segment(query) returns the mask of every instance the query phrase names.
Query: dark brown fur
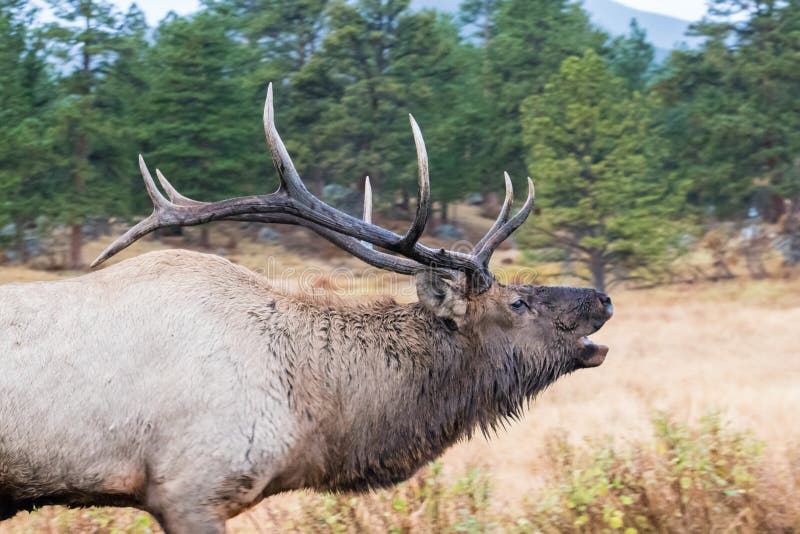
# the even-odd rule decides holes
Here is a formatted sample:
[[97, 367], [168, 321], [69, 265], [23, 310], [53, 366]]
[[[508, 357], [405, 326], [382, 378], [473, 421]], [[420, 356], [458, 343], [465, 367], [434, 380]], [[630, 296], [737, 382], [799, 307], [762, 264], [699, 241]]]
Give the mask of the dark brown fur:
[[[464, 318], [440, 318], [423, 304], [400, 305], [389, 299], [355, 306], [325, 299], [288, 297], [303, 318], [302, 325], [286, 323], [284, 332], [304, 330], [321, 356], [305, 368], [295, 360], [286, 372], [294, 383], [291, 389], [298, 398], [289, 399], [300, 417], [308, 422], [302, 474], [294, 473], [285, 481], [275, 480], [269, 490], [305, 487], [328, 490], [366, 490], [401, 482], [458, 440], [470, 437], [476, 428], [488, 435], [509, 419], [518, 419], [527, 402], [559, 377], [582, 367], [575, 345], [576, 335], [597, 329], [593, 324], [587, 328], [586, 321], [602, 324], [607, 318], [593, 291], [564, 288], [498, 286], [486, 294], [468, 299]], [[520, 346], [508, 330], [514, 327], [515, 312], [510, 312], [506, 300], [510, 293], [522, 295], [532, 305], [552, 313], [551, 339]], [[250, 313], [256, 323], [274, 324], [275, 305], [271, 302], [262, 310], [270, 319], [262, 318], [257, 310]], [[319, 403], [319, 390], [333, 392], [326, 403]]]

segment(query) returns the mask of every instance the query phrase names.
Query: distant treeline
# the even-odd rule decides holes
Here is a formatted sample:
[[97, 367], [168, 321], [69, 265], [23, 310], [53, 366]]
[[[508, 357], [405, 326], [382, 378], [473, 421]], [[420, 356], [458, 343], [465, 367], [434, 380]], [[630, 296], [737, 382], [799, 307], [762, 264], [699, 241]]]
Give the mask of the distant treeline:
[[88, 218], [127, 216], [149, 210], [135, 162], [139, 152], [188, 196], [204, 199], [273, 191], [276, 181], [263, 140], [260, 117], [267, 81], [275, 84], [277, 124], [306, 182], [317, 192], [330, 182], [358, 188], [369, 174], [379, 196], [378, 208], [408, 208], [416, 192], [416, 163], [407, 113], [413, 113], [423, 129], [430, 157], [433, 194], [439, 220], [447, 220], [448, 205], [478, 192], [491, 203], [502, 189], [502, 172], [508, 170], [520, 189], [527, 173], [537, 180], [539, 215], [522, 237], [530, 248], [554, 250], [588, 266], [598, 287], [604, 285], [608, 271], [623, 276], [677, 248], [689, 221], [740, 219], [754, 213], [775, 222], [800, 191], [800, 0], [714, 0], [707, 17], [692, 28], [706, 43], [698, 49], [674, 51], [664, 65], [654, 65], [654, 49], [634, 20], [629, 36], [612, 38], [592, 25], [585, 11], [568, 0], [465, 0], [457, 17], [428, 10], [411, 11], [408, 0], [207, 0], [200, 12], [184, 17], [170, 15], [152, 29], [134, 3], [126, 14], [101, 0], [50, 0], [47, 18], [22, 0], [0, 0], [0, 225], [15, 229], [0, 236], [12, 247], [40, 219], [72, 227], [72, 266], [81, 266], [81, 223]]

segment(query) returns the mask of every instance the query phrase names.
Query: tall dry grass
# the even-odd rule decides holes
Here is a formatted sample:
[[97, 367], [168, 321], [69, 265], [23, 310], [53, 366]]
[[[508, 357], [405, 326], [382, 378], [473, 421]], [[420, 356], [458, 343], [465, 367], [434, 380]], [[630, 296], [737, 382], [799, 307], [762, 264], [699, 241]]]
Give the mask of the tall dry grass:
[[343, 495], [303, 495], [293, 507], [277, 507], [254, 512], [249, 519], [261, 531], [310, 532], [507, 532], [530, 533], [589, 532], [672, 532], [784, 532], [800, 529], [800, 509], [790, 496], [800, 479], [800, 467], [796, 463], [785, 476], [776, 476], [773, 465], [761, 456], [762, 444], [749, 433], [730, 429], [719, 414], [708, 414], [695, 426], [681, 425], [662, 413], [652, 420], [653, 439], [621, 447], [599, 437], [579, 447], [558, 433], [545, 437], [548, 485], [526, 495], [520, 507], [496, 507], [497, 488], [485, 471], [473, 468], [450, 480], [442, 476], [442, 464], [434, 463], [411, 480], [395, 489], [358, 497]]

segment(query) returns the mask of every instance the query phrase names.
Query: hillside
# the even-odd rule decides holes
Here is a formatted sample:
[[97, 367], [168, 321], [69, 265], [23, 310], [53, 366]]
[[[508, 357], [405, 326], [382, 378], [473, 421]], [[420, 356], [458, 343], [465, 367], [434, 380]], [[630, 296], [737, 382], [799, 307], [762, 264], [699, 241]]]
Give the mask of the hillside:
[[657, 48], [657, 58], [662, 59], [669, 51], [683, 44], [695, 46], [701, 41], [697, 38], [684, 36], [691, 23], [685, 20], [632, 8], [611, 0], [584, 0], [584, 8], [589, 12], [594, 23], [613, 35], [628, 34], [630, 20], [635, 18], [641, 27], [645, 28], [649, 40]]
[[[692, 46], [699, 44], [698, 38], [688, 38], [684, 35], [692, 22], [672, 17], [632, 8], [611, 0], [583, 0], [584, 7], [589, 13], [593, 22], [598, 26], [612, 35], [628, 34], [630, 20], [635, 18], [641, 27], [647, 31], [648, 38], [656, 48], [656, 56], [659, 61], [663, 59], [668, 55], [669, 51], [682, 43]], [[412, 5], [417, 9], [430, 8], [453, 14], [457, 13], [462, 0], [413, 0]]]

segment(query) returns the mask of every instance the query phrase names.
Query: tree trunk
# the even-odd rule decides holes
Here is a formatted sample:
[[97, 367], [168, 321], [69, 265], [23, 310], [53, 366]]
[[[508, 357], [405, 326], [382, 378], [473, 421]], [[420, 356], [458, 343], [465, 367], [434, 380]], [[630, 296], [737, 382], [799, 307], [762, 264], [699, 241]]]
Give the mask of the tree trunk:
[[201, 227], [201, 232], [200, 237], [199, 246], [205, 249], [210, 248], [210, 239], [209, 230], [207, 226]]
[[440, 224], [448, 224], [449, 220], [449, 203], [446, 201], [441, 201], [440, 214]]
[[82, 224], [77, 223], [70, 226], [70, 232], [69, 269], [77, 270], [83, 268], [82, 257]]
[[494, 219], [500, 208], [499, 198], [497, 192], [493, 190], [488, 190], [483, 193], [482, 215], [485, 217]]
[[401, 199], [399, 207], [403, 210], [407, 212], [409, 210], [410, 200], [410, 196], [408, 191], [405, 187], [401, 191]]
[[590, 268], [592, 276], [592, 285], [597, 291], [604, 292], [606, 291], [606, 265], [601, 257], [593, 257], [590, 264]]
[[[74, 170], [72, 186], [75, 194], [81, 196], [85, 194], [86, 178], [83, 174], [84, 170], [89, 167], [89, 141], [88, 134], [85, 129], [85, 125], [81, 124], [79, 134], [75, 146], [75, 153], [77, 160], [82, 163]], [[69, 269], [83, 269], [82, 256], [82, 223], [75, 222], [70, 226]], [[91, 53], [85, 41], [81, 50], [82, 58], [83, 89], [82, 94], [86, 97], [91, 94]], [[90, 28], [90, 19], [87, 15], [85, 19], [86, 30]]]
[[16, 247], [18, 254], [18, 261], [23, 264], [30, 260], [25, 240], [25, 222], [21, 219], [17, 219], [14, 221], [16, 234], [15, 238], [16, 242]]
[[[69, 269], [82, 269], [82, 247], [83, 243], [82, 236], [82, 226], [81, 222], [74, 222], [71, 226], [70, 246], [69, 255]], [[84, 162], [88, 168], [89, 150], [89, 143], [88, 136], [85, 132], [81, 132], [78, 137], [75, 148], [75, 152], [79, 161]], [[86, 184], [86, 180], [83, 174], [84, 166], [82, 164], [74, 170], [72, 186], [77, 197], [85, 194]]]

